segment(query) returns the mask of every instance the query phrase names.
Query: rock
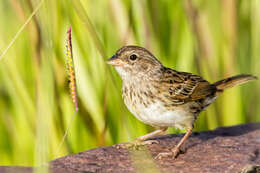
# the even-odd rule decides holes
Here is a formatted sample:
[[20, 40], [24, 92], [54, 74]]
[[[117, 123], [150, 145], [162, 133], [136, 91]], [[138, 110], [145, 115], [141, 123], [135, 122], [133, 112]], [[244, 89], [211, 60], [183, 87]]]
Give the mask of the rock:
[[[212, 131], [202, 132], [194, 132], [186, 143], [186, 150], [184, 154], [180, 154], [177, 159], [167, 158], [160, 160], [153, 159], [159, 152], [166, 152], [177, 144], [183, 135], [166, 135], [155, 139], [159, 141], [159, 144], [153, 144], [147, 147], [143, 147], [138, 150], [117, 149], [116, 145], [108, 147], [94, 149], [73, 155], [63, 157], [50, 162], [50, 166], [51, 172], [59, 173], [76, 173], [80, 172], [93, 173], [91, 172], [113, 173], [154, 172], [175, 172], [185, 173], [188, 172], [206, 172], [249, 173], [260, 172], [260, 123], [252, 123], [243, 125], [228, 127], [222, 127]], [[19, 167], [8, 168], [0, 167], [0, 173], [4, 169], [9, 169], [9, 171], [21, 169]], [[30, 168], [21, 168], [24, 173], [31, 172]]]
[[30, 173], [32, 172], [32, 168], [28, 167], [13, 166], [9, 167], [11, 166], [0, 166], [0, 173]]

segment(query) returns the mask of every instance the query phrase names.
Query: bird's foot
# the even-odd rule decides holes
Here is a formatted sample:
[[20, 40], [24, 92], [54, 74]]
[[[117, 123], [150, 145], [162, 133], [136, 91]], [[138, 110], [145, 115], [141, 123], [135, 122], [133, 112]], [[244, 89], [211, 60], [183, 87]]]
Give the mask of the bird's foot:
[[127, 143], [119, 144], [115, 147], [117, 148], [120, 149], [118, 148], [129, 149], [135, 149], [137, 150], [141, 147], [147, 145], [156, 144], [160, 143], [156, 140], [145, 140], [147, 141], [134, 140], [134, 141]]
[[181, 153], [179, 152], [183, 152], [180, 150], [181, 149], [176, 147], [169, 152], [163, 152], [158, 154], [155, 158], [155, 159], [160, 160], [164, 158], [170, 157], [174, 159], [178, 157], [177, 156]]

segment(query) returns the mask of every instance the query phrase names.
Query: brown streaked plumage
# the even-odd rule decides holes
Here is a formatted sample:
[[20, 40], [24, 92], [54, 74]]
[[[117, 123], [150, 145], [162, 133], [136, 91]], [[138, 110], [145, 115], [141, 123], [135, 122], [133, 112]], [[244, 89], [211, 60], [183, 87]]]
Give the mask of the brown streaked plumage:
[[116, 52], [114, 56], [108, 60], [108, 64], [113, 65], [121, 77], [123, 81], [122, 93], [124, 101], [129, 110], [133, 113], [136, 118], [145, 123], [154, 126], [160, 127], [160, 129], [146, 135], [138, 138], [132, 143], [125, 146], [148, 144], [155, 141], [146, 141], [147, 139], [164, 133], [168, 127], [184, 128], [188, 131], [177, 146], [168, 153], [162, 153], [158, 154], [157, 158], [171, 155], [175, 158], [178, 154], [182, 145], [192, 132], [194, 122], [201, 111], [214, 102], [218, 95], [222, 93], [225, 89], [256, 79], [255, 76], [244, 74], [231, 77], [211, 84], [200, 76], [184, 72], [179, 72], [163, 66], [149, 51], [144, 48], [136, 46], [124, 46]]

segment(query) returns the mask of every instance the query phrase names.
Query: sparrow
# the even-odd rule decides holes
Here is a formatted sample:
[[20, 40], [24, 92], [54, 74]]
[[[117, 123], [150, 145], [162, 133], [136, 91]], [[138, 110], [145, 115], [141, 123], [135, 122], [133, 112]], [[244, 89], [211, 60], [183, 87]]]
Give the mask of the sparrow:
[[160, 153], [155, 157], [159, 159], [170, 156], [176, 158], [180, 151], [180, 148], [191, 134], [194, 126], [195, 121], [201, 112], [214, 102], [219, 95], [229, 88], [257, 79], [257, 77], [247, 74], [242, 74], [230, 77], [210, 84], [208, 81], [197, 75], [185, 72], [180, 72], [164, 66], [162, 64], [153, 54], [143, 47], [129, 45], [121, 48], [106, 62], [114, 67], [122, 79], [122, 94], [124, 102], [128, 109], [136, 118], [144, 123], [152, 126], [159, 127], [159, 129], [138, 138], [129, 145], [143, 145], [155, 142], [154, 140], [147, 140], [149, 139], [165, 133], [168, 127], [173, 127], [181, 129], [186, 129], [186, 133], [176, 146], [169, 151], [171, 152]]

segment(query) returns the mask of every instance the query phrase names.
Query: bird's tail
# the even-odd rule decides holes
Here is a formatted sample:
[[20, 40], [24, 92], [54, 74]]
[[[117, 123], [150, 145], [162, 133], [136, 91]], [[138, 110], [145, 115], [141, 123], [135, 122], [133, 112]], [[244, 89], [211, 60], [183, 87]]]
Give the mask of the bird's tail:
[[252, 75], [246, 74], [240, 74], [242, 75], [238, 75], [231, 77], [218, 81], [212, 84], [217, 88], [218, 91], [222, 91], [224, 90], [235, 86], [238, 85], [254, 80], [258, 79], [257, 78], [257, 77]]

